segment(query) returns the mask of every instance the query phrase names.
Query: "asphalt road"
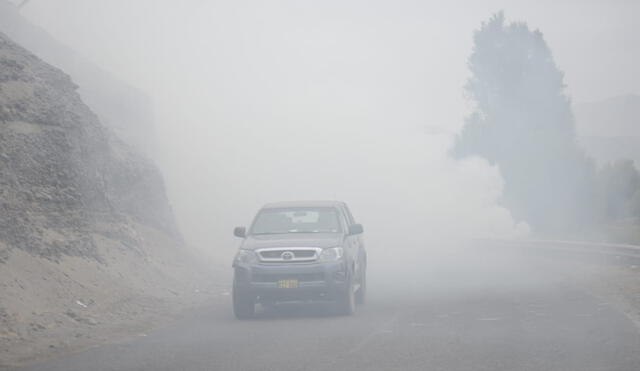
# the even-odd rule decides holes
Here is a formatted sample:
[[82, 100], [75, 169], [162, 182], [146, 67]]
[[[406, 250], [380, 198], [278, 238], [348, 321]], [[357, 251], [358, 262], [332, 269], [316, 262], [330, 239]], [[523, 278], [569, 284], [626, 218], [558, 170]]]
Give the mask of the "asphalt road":
[[322, 306], [302, 304], [281, 306], [246, 322], [233, 319], [228, 296], [220, 296], [220, 301], [176, 323], [143, 336], [93, 349], [23, 369], [32, 371], [139, 370], [310, 370], [567, 370], [585, 371], [594, 370], [640, 370], [640, 333], [630, 320], [607, 303], [585, 292], [556, 272], [526, 258], [485, 255], [471, 258], [465, 254], [453, 254], [432, 259], [433, 264], [422, 266], [406, 261], [384, 259], [385, 263], [371, 264], [369, 301], [353, 317], [333, 317], [326, 314]]

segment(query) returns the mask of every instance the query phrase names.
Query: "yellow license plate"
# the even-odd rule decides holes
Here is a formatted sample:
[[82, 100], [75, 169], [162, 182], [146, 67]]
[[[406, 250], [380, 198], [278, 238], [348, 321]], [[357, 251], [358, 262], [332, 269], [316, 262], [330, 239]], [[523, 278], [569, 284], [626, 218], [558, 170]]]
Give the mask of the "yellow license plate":
[[278, 288], [298, 288], [298, 280], [279, 280], [278, 283]]

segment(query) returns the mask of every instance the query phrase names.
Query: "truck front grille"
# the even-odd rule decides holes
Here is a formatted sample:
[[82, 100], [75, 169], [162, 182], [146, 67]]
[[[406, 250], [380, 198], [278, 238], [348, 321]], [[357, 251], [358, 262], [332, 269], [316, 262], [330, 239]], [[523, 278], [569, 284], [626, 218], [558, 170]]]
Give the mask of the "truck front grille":
[[321, 251], [321, 248], [309, 247], [301, 247], [297, 248], [271, 248], [257, 249], [256, 251], [261, 262], [270, 263], [292, 263], [311, 262], [316, 261]]

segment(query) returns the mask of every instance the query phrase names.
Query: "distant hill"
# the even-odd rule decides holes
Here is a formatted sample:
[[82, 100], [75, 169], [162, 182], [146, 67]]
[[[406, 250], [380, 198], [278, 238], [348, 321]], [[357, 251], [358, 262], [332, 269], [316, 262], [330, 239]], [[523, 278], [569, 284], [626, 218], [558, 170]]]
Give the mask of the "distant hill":
[[153, 117], [151, 103], [147, 96], [139, 90], [119, 80], [77, 53], [54, 38], [43, 29], [31, 23], [21, 15], [17, 6], [12, 2], [5, 0], [0, 0], [0, 31], [25, 48], [48, 63], [67, 73], [79, 87], [78, 91], [83, 100], [99, 117], [101, 122], [112, 130], [122, 139], [150, 157], [154, 150], [154, 136]]
[[600, 163], [608, 162], [623, 158], [633, 159], [637, 167], [640, 167], [640, 96], [632, 94], [619, 96], [596, 102], [576, 104], [574, 110], [576, 121], [576, 127], [581, 145]]

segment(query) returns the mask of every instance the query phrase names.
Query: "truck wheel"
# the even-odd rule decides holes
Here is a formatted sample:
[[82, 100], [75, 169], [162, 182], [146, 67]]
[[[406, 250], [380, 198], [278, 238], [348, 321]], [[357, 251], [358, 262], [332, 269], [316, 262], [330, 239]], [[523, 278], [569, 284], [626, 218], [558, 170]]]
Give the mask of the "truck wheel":
[[237, 290], [233, 290], [233, 309], [235, 317], [240, 320], [252, 318], [255, 313], [255, 299], [251, 296], [237, 292]]
[[360, 286], [358, 290], [355, 295], [355, 302], [360, 305], [364, 304], [366, 299], [366, 291], [367, 287], [366, 274], [366, 267], [363, 267], [365, 268], [361, 271]]
[[337, 300], [335, 304], [336, 304], [336, 311], [338, 315], [342, 315], [347, 316], [352, 315], [355, 311], [355, 294], [353, 289], [353, 285], [354, 284], [350, 283], [345, 291], [340, 296]]

